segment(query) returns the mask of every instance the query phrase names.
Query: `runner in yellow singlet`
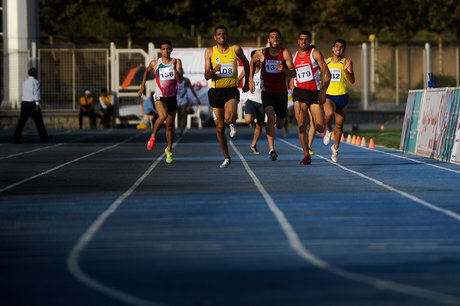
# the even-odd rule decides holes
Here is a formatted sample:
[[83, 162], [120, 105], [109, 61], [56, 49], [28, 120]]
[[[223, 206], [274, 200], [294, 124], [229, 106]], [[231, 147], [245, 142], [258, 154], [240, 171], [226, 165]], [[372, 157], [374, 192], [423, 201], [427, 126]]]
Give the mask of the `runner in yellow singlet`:
[[238, 78], [238, 58], [244, 63], [245, 78], [243, 92], [249, 91], [249, 63], [243, 52], [242, 48], [236, 44], [231, 45], [227, 43], [228, 32], [225, 26], [220, 25], [215, 28], [214, 40], [216, 41], [216, 46], [207, 48], [205, 52], [205, 73], [204, 75], [206, 80], [211, 80], [211, 88], [208, 93], [209, 103], [212, 108], [217, 131], [217, 137], [225, 158], [224, 162], [220, 166], [220, 168], [225, 168], [229, 166], [231, 162], [231, 158], [229, 154], [227, 140], [225, 133], [225, 121], [229, 122], [231, 129], [230, 137], [234, 137], [235, 131], [233, 125], [236, 121], [237, 113], [237, 105], [239, 101]]
[[338, 161], [338, 151], [343, 130], [343, 126], [347, 112], [348, 96], [346, 84], [348, 80], [352, 85], [355, 81], [355, 77], [351, 57], [345, 58], [342, 57], [346, 47], [346, 41], [340, 38], [335, 40], [332, 48], [333, 56], [327, 59], [326, 63], [331, 73], [331, 80], [326, 93], [326, 101], [324, 106], [326, 125], [326, 131], [322, 142], [327, 146], [330, 142], [332, 131], [331, 121], [333, 113], [335, 116], [335, 144], [331, 148], [332, 154], [331, 159], [334, 163]]

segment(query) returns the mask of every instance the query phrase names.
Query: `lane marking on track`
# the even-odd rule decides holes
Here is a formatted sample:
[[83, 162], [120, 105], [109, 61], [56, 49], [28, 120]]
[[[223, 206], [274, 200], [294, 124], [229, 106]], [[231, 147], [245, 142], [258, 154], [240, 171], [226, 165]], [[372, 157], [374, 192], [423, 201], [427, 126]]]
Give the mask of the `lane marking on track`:
[[[388, 152], [380, 150], [374, 149], [370, 149], [366, 147], [360, 147], [361, 149], [365, 149], [369, 151], [373, 151], [378, 152], [384, 154], [402, 159], [403, 159], [418, 163], [433, 167], [447, 171], [460, 174], [460, 170], [458, 170], [447, 168], [437, 165], [429, 163], [419, 160], [408, 157], [403, 156]], [[345, 143], [348, 145], [352, 146], [351, 144]]]
[[[453, 211], [439, 207], [406, 192], [402, 191], [384, 183], [383, 182], [368, 176], [364, 174], [346, 167], [338, 163], [333, 163], [330, 159], [318, 154], [314, 155], [344, 170], [359, 176], [372, 182], [382, 187], [391, 191], [399, 194], [404, 197], [409, 199], [426, 207], [433, 210], [444, 214], [460, 222], [460, 215]], [[282, 139], [280, 140], [289, 145], [293, 147], [302, 151], [302, 148]]]
[[[366, 284], [381, 290], [387, 290], [418, 297], [423, 298], [437, 302], [452, 305], [460, 305], [460, 297], [454, 296], [395, 282], [381, 279], [349, 271], [342, 268], [331, 265], [312, 253], [304, 247], [297, 233], [280, 208], [276, 204], [255, 174], [249, 166], [244, 157], [239, 151], [231, 140], [228, 141], [241, 160], [245, 169], [262, 195], [269, 208], [272, 212], [280, 225], [288, 240], [291, 249], [302, 258], [316, 267], [350, 280]], [[282, 140], [292, 146], [299, 148], [284, 140]]]
[[86, 136], [75, 139], [71, 141], [60, 143], [49, 146], [42, 147], [28, 151], [16, 153], [14, 154], [2, 157], [0, 157], [0, 160], [11, 158], [24, 155], [27, 154], [39, 151], [41, 150], [53, 148], [61, 146], [65, 144], [67, 144], [82, 140], [82, 139], [86, 139], [91, 138], [96, 136], [98, 135], [89, 135], [91, 136]]
[[140, 136], [145, 133], [144, 131], [142, 134], [137, 134], [130, 137], [121, 142], [119, 142], [115, 144], [85, 155], [74, 159], [65, 163], [59, 165], [55, 167], [42, 172], [22, 180], [15, 183], [9, 185], [1, 189], [0, 188], [0, 193], [32, 180], [39, 177], [50, 173], [61, 168], [91, 156], [102, 152], [116, 147], [133, 139]]
[[[134, 192], [137, 188], [150, 174], [164, 157], [167, 153], [163, 152], [134, 184], [120, 196], [103, 212], [96, 219], [79, 239], [77, 243], [73, 247], [67, 257], [67, 266], [72, 275], [78, 280], [93, 289], [109, 296], [115, 299], [134, 305], [139, 305], [160, 306], [165, 304], [154, 303], [135, 296], [118, 289], [106, 285], [92, 278], [86, 274], [82, 270], [79, 265], [79, 261], [80, 255], [105, 222], [117, 209], [123, 202], [127, 198]], [[174, 148], [181, 139], [180, 139], [173, 144], [173, 148]]]

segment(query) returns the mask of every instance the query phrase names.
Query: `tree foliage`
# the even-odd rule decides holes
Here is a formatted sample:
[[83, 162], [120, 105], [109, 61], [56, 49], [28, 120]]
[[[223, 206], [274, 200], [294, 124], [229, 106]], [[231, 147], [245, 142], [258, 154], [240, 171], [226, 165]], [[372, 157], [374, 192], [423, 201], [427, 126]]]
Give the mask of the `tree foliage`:
[[402, 0], [398, 1], [392, 0], [367, 1], [357, 0], [300, 0], [296, 1], [284, 0], [235, 0], [231, 1], [217, 0], [196, 1], [190, 0], [157, 1], [151, 0], [40, 0], [40, 10], [41, 30], [44, 35], [60, 35], [72, 38], [76, 37], [109, 38], [114, 35], [123, 36], [131, 35], [133, 39], [159, 33], [164, 36], [190, 36], [191, 31], [206, 37], [211, 36], [216, 25], [225, 24], [231, 32], [231, 36], [242, 36], [249, 37], [264, 36], [269, 29], [275, 27], [279, 28], [283, 34], [288, 33], [295, 37], [298, 31], [304, 29], [317, 32], [328, 31], [337, 35], [342, 35], [354, 29], [366, 37], [370, 34], [381, 36], [386, 35], [393, 40], [410, 41], [419, 30], [427, 30], [439, 35], [449, 33], [455, 34], [459, 39], [460, 31], [460, 7], [457, 0]]

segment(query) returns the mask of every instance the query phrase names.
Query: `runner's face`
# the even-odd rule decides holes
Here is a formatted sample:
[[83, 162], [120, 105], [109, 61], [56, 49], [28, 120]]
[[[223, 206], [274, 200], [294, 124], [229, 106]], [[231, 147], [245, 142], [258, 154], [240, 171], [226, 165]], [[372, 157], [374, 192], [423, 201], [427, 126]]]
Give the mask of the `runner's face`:
[[280, 33], [274, 32], [270, 32], [272, 33], [269, 33], [268, 41], [270, 44], [270, 45], [272, 48], [276, 48], [280, 46], [280, 42], [281, 38], [279, 34]]
[[217, 44], [221, 45], [225, 45], [227, 41], [227, 37], [228, 35], [226, 30], [224, 29], [217, 29], [215, 33], [215, 34], [214, 38]]
[[341, 43], [337, 42], [332, 48], [333, 54], [338, 57], [341, 57], [343, 55], [345, 48], [345, 46]]
[[298, 39], [298, 44], [300, 49], [302, 50], [306, 50], [310, 47], [311, 41], [311, 37], [310, 39], [309, 35], [303, 34], [301, 34]]
[[163, 44], [162, 46], [161, 44], [160, 51], [161, 53], [163, 58], [165, 58], [169, 59], [172, 51], [172, 47], [167, 44]]

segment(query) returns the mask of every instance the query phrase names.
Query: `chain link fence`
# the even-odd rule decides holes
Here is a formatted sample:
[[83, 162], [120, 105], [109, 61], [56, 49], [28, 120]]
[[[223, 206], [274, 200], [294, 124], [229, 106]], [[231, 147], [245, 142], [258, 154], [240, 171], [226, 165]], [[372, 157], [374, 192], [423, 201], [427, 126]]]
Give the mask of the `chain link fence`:
[[40, 49], [39, 54], [41, 90], [42, 102], [46, 108], [57, 109], [70, 109], [74, 110], [79, 109], [79, 99], [88, 88], [91, 92], [96, 101], [102, 88], [109, 88], [109, 62], [108, 49]]
[[[350, 44], [346, 50], [346, 56], [352, 57], [356, 79], [355, 84], [349, 86], [350, 96], [350, 108], [363, 109], [363, 67], [369, 67], [370, 101], [367, 109], [385, 110], [390, 109], [400, 109], [404, 111], [408, 90], [426, 88], [426, 50], [423, 46], [384, 45], [368, 47], [370, 56], [363, 59], [363, 46]], [[46, 109], [67, 110], [75, 110], [79, 108], [79, 97], [83, 95], [85, 89], [91, 90], [95, 99], [99, 97], [101, 88], [112, 90], [111, 85], [110, 56], [109, 49], [39, 49], [39, 65], [42, 103]], [[15, 98], [14, 91], [20, 95], [22, 82], [27, 78], [27, 68], [32, 65], [28, 50], [15, 51], [1, 50], [0, 55], [0, 97], [5, 105], [4, 99], [9, 97], [9, 105], [13, 105], [11, 99]], [[437, 87], [454, 87], [459, 86], [459, 46], [447, 46], [442, 48], [432, 47], [430, 53], [432, 67], [429, 68], [434, 74]], [[135, 93], [138, 89], [143, 75], [139, 72], [125, 89], [120, 89], [131, 69], [146, 64], [144, 55], [137, 53], [120, 53], [117, 58], [118, 64], [118, 79], [120, 88], [118, 92], [120, 105], [135, 104], [137, 99]], [[331, 44], [317, 44], [318, 48], [326, 58], [332, 55]]]

